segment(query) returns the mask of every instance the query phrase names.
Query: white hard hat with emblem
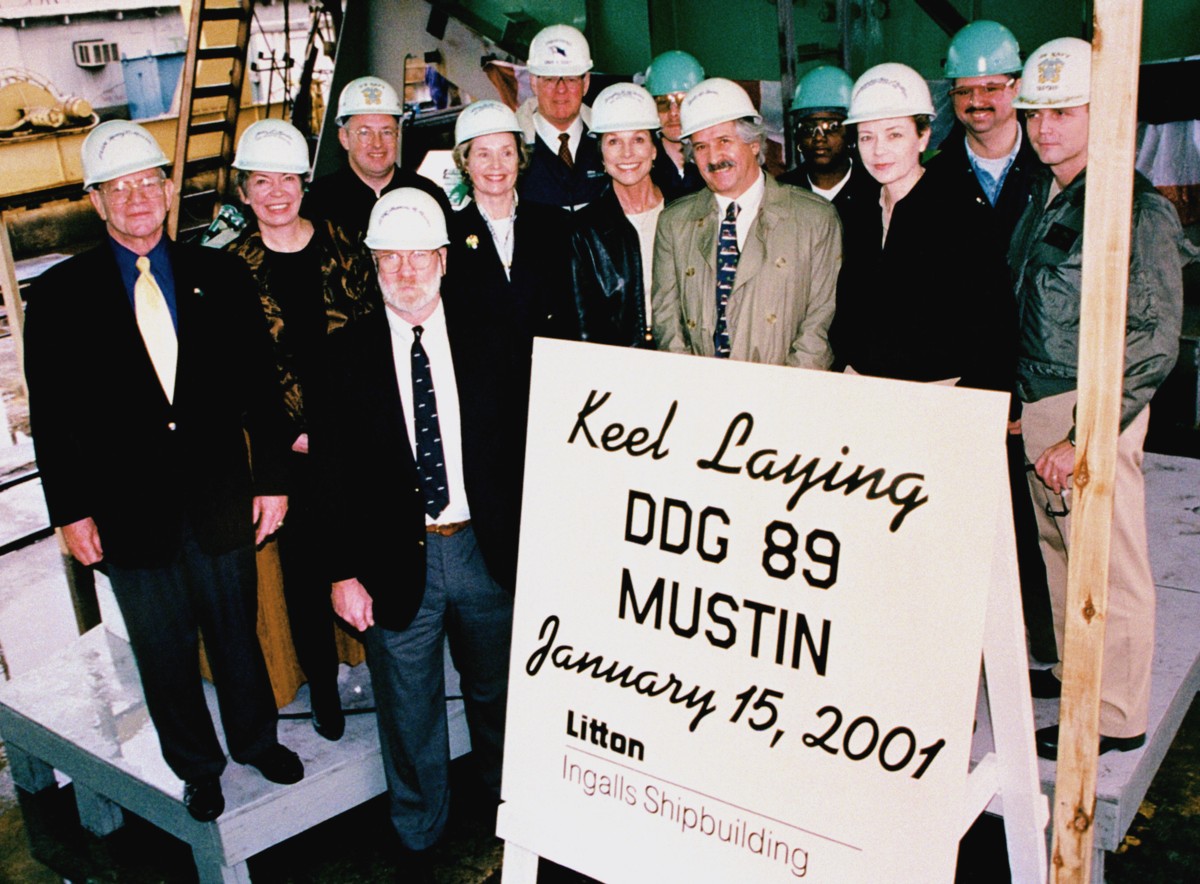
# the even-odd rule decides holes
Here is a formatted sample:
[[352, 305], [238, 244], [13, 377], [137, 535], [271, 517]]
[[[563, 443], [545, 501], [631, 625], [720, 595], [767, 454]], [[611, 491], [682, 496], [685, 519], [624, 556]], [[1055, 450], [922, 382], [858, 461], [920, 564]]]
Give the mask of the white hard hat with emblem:
[[556, 24], [542, 29], [531, 41], [527, 66], [528, 73], [541, 77], [580, 76], [590, 71], [593, 66], [589, 45], [585, 37], [578, 29], [566, 24]]
[[1090, 102], [1091, 44], [1081, 39], [1070, 36], [1049, 41], [1034, 51], [1026, 62], [1018, 95], [1012, 106], [1019, 109], [1058, 109], [1082, 106]]
[[449, 241], [445, 217], [440, 206], [433, 197], [421, 190], [413, 188], [399, 188], [387, 193], [377, 201], [371, 212], [364, 242], [371, 250], [432, 250], [447, 245]]
[[403, 106], [395, 89], [383, 79], [373, 76], [364, 76], [351, 81], [340, 92], [336, 125], [343, 126], [348, 118], [362, 114], [383, 114], [398, 117], [403, 116]]

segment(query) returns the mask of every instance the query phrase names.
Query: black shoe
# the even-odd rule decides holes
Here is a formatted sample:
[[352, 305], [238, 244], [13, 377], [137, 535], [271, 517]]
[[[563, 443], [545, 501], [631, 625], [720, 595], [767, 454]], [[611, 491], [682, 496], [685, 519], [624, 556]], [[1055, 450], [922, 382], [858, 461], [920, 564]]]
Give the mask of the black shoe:
[[343, 736], [345, 729], [345, 716], [342, 709], [336, 681], [331, 686], [316, 688], [310, 683], [310, 700], [313, 729], [326, 740], [337, 741]]
[[284, 784], [292, 784], [300, 781], [304, 775], [304, 767], [296, 753], [277, 743], [256, 758], [245, 762], [257, 769], [265, 779], [275, 783]]
[[1037, 698], [1061, 698], [1062, 683], [1053, 673], [1050, 669], [1029, 669], [1029, 675], [1032, 697]]
[[219, 776], [213, 775], [185, 781], [183, 800], [190, 815], [199, 822], [209, 822], [218, 818], [225, 808], [225, 801], [221, 789]]
[[[1038, 755], [1044, 759], [1056, 760], [1059, 741], [1059, 725], [1053, 725], [1036, 731], [1035, 736]], [[1099, 755], [1111, 751], [1130, 751], [1142, 747], [1145, 742], [1145, 733], [1131, 737], [1115, 737], [1099, 736]]]

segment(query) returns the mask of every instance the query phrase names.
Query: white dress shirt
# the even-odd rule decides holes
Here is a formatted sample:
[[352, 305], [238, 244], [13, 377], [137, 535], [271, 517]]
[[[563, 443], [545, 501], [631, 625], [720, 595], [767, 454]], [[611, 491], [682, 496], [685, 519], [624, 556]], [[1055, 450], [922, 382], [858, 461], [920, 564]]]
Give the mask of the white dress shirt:
[[739, 251], [743, 250], [751, 226], [758, 214], [765, 192], [765, 181], [763, 173], [760, 168], [759, 174], [753, 184], [737, 198], [733, 199], [714, 193], [718, 208], [718, 224], [723, 220], [731, 202], [737, 202], [739, 209], [736, 223], [737, 239]]
[[[456, 380], [443, 305], [440, 297], [433, 314], [420, 324], [423, 330], [421, 343], [430, 363], [449, 492], [449, 504], [436, 520], [426, 515], [426, 524], [442, 524], [465, 521], [470, 518], [466, 495], [462, 464], [461, 425]], [[385, 308], [393, 343], [393, 357], [410, 446], [416, 459], [411, 353], [414, 337], [413, 326], [390, 308]]]
[[[545, 119], [540, 113], [536, 112], [532, 115], [537, 136], [542, 139], [553, 153], [557, 155], [560, 147], [559, 137], [563, 132]], [[581, 118], [578, 114], [575, 119], [565, 132], [569, 136], [568, 147], [573, 160], [577, 157], [578, 150], [584, 133], [584, 126]]]

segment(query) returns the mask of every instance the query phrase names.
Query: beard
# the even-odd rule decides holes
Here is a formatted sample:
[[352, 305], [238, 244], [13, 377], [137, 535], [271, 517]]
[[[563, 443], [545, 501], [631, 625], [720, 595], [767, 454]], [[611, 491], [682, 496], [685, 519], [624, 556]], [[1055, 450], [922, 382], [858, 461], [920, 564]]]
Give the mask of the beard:
[[380, 274], [378, 278], [380, 289], [386, 305], [402, 316], [409, 314], [418, 314], [435, 302], [440, 292], [440, 277], [435, 277], [425, 282], [406, 284], [394, 278]]

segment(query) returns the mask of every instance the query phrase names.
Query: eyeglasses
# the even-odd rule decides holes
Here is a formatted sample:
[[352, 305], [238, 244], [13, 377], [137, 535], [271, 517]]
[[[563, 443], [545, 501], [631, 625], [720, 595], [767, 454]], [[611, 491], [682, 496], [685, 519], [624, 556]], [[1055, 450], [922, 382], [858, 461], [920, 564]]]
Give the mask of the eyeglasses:
[[432, 262], [433, 258], [436, 253], [432, 250], [407, 250], [405, 251], [377, 251], [373, 253], [378, 268], [386, 272], [394, 272], [399, 270], [405, 258], [413, 270], [420, 271], [428, 268]]
[[677, 92], [654, 97], [658, 111], [662, 113], [666, 113], [673, 107], [677, 108], [681, 106], [686, 94], [685, 92]]
[[842, 121], [832, 120], [819, 120], [821, 121], [803, 122], [798, 125], [797, 129], [801, 137], [812, 138], [821, 133], [827, 137], [841, 135], [844, 129], [844, 125]]
[[165, 180], [162, 176], [148, 176], [135, 181], [128, 179], [102, 186], [101, 191], [108, 200], [114, 204], [125, 204], [132, 200], [135, 193], [147, 192], [146, 196], [154, 196], [153, 190], [160, 190]]
[[544, 81], [553, 89], [557, 89], [560, 85], [570, 89], [581, 88], [584, 76], [578, 75], [574, 76], [554, 76], [556, 77], [547, 76], [538, 78]]
[[959, 100], [972, 98], [977, 92], [989, 98], [997, 95], [1013, 86], [1016, 82], [1014, 77], [1002, 83], [996, 83], [959, 87], [949, 90], [948, 94], [951, 99]]
[[359, 144], [369, 144], [374, 142], [377, 138], [386, 142], [398, 139], [398, 128], [373, 129], [367, 127], [363, 127], [352, 131]]

